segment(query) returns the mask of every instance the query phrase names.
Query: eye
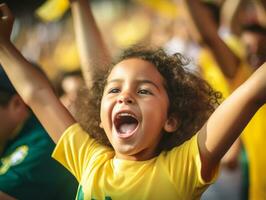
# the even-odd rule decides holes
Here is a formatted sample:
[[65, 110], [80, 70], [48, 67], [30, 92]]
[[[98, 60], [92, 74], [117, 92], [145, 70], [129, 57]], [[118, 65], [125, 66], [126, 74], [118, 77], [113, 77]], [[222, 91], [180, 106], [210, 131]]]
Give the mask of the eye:
[[150, 91], [146, 89], [140, 89], [138, 92], [138, 94], [147, 95], [152, 95], [154, 94]]
[[121, 91], [117, 88], [112, 88], [108, 90], [108, 94], [113, 93], [119, 93]]

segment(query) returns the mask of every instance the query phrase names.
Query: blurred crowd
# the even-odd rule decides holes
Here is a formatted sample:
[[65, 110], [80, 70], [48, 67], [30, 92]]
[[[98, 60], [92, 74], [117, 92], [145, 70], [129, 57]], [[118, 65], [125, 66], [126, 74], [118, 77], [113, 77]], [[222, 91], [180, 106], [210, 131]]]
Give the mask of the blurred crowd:
[[[143, 43], [150, 45], [162, 46], [170, 53], [181, 52], [198, 63], [199, 52], [203, 44], [189, 16], [188, 10], [181, 0], [108, 0], [99, 0], [97, 1], [92, 1], [92, 9], [98, 25], [102, 33], [109, 33], [103, 36], [113, 56], [118, 55], [121, 50], [134, 44]], [[78, 69], [80, 65], [76, 47], [71, 15], [69, 9], [68, 1], [64, 0], [53, 0], [55, 5], [47, 5], [43, 3], [40, 7], [34, 6], [35, 10], [29, 6], [29, 13], [25, 7], [23, 12], [18, 12], [20, 16], [16, 20], [13, 36], [16, 45], [27, 58], [41, 65], [50, 77], [55, 77], [59, 71], [70, 71]], [[238, 0], [234, 1], [210, 0], [203, 0], [215, 14], [214, 18], [219, 21], [219, 34], [223, 37], [230, 35], [240, 37], [242, 26], [259, 22], [262, 26], [266, 26], [265, 8], [263, 7], [264, 1]], [[15, 3], [12, 8], [14, 13], [23, 5], [17, 7]], [[237, 50], [240, 54], [245, 54], [243, 46]]]

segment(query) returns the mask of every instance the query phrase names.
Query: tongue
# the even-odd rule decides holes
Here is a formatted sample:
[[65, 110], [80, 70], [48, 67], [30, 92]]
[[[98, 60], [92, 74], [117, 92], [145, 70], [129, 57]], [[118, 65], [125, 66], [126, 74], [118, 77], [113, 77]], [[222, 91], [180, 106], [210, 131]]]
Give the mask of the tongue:
[[126, 124], [122, 124], [119, 129], [120, 133], [125, 134], [127, 134], [135, 130], [136, 126], [136, 124], [134, 123], [129, 123], [131, 124], [124, 123]]

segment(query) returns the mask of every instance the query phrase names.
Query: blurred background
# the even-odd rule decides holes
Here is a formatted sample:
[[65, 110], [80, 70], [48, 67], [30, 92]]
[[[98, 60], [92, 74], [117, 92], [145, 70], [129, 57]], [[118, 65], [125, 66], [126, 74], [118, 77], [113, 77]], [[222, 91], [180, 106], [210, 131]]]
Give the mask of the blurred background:
[[[91, 0], [93, 12], [102, 33], [106, 33], [107, 29], [109, 34], [102, 34], [113, 55], [117, 55], [121, 49], [134, 44], [142, 42], [159, 46], [164, 46], [169, 52], [181, 52], [186, 54], [196, 60], [198, 51], [196, 35], [189, 26], [186, 11], [183, 6], [182, 0]], [[27, 58], [41, 65], [51, 78], [56, 77], [58, 70], [63, 70], [70, 71], [79, 68], [79, 60], [76, 49], [73, 29], [68, 0], [19, 0], [0, 0], [0, 2], [6, 2], [16, 17], [15, 27], [13, 33], [13, 40], [17, 46]], [[241, 0], [244, 4], [246, 14], [236, 21], [243, 21], [238, 24], [234, 22], [234, 32], [238, 29], [240, 25], [244, 21], [250, 21], [257, 17], [264, 25], [266, 24], [265, 11], [262, 5], [265, 4], [265, 0]], [[233, 15], [232, 10], [240, 0], [227, 0], [227, 3], [223, 3], [225, 8], [223, 12], [224, 21], [232, 20], [228, 16]], [[216, 4], [221, 4], [221, 0], [207, 0]], [[254, 12], [253, 9], [260, 10], [259, 12]], [[224, 22], [224, 24], [229, 24], [232, 22]]]

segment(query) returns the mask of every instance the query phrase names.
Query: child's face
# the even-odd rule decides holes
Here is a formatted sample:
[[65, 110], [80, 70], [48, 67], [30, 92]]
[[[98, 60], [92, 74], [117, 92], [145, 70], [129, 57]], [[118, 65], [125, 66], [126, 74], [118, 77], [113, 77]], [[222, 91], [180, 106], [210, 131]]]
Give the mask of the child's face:
[[104, 129], [110, 142], [115, 150], [117, 158], [133, 160], [146, 160], [156, 156], [156, 148], [162, 136], [162, 130], [172, 131], [171, 123], [169, 123], [167, 114], [169, 103], [168, 96], [163, 84], [164, 83], [164, 79], [154, 66], [149, 62], [136, 58], [131, 58], [122, 61], [115, 66], [108, 77], [101, 104], [101, 125]]

